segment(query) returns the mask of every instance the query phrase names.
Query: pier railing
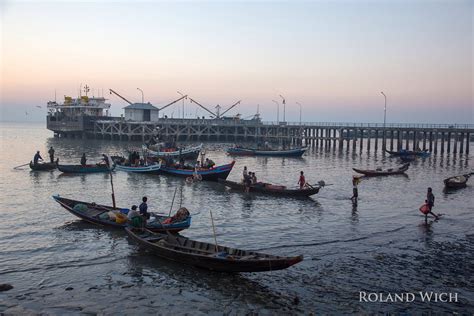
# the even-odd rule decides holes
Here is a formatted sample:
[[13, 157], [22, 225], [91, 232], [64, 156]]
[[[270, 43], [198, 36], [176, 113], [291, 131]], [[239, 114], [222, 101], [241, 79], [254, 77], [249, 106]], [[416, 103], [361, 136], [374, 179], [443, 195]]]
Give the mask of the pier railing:
[[346, 127], [369, 128], [418, 128], [441, 129], [474, 129], [474, 124], [443, 124], [421, 123], [385, 123], [387, 124], [379, 123], [364, 123], [342, 122], [279, 122], [265, 121], [261, 123], [265, 125], [300, 126], [310, 126], [333, 127]]

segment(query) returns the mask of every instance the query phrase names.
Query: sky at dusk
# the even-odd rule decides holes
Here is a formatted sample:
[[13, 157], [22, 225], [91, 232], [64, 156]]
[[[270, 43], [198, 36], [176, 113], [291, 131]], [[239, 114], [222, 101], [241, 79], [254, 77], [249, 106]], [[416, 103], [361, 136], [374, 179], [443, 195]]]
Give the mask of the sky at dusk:
[[[95, 1], [73, 2], [10, 1], [0, 0], [0, 86], [1, 120], [45, 120], [47, 101], [54, 100], [55, 89], [59, 101], [65, 95], [77, 97], [80, 84], [89, 84], [96, 96], [101, 88], [112, 105], [112, 115], [120, 115], [127, 103], [107, 92], [110, 87], [133, 101], [141, 101], [140, 87], [144, 92], [146, 101], [161, 106], [179, 97], [178, 90], [189, 95], [204, 105], [211, 107], [219, 104], [224, 108], [242, 99], [242, 104], [228, 113], [248, 116], [256, 113], [257, 103], [264, 121], [276, 121], [277, 107], [273, 100], [281, 101], [280, 94], [286, 98], [286, 120], [299, 121], [299, 101], [302, 105], [303, 122], [383, 122], [384, 91], [388, 98], [386, 122], [473, 123], [473, 30], [474, 0], [432, 1], [275, 1], [208, 2], [200, 1], [178, 2], [123, 2]], [[206, 114], [186, 101], [186, 117]], [[181, 117], [181, 104], [167, 108], [164, 114]]]

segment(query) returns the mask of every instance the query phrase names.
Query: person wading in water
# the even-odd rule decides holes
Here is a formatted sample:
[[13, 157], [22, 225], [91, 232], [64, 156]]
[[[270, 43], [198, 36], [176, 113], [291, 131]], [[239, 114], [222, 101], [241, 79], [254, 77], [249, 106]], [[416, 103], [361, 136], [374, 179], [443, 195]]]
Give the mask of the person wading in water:
[[49, 154], [51, 164], [52, 163], [54, 163], [54, 157], [55, 151], [53, 147], [51, 146], [48, 152]]

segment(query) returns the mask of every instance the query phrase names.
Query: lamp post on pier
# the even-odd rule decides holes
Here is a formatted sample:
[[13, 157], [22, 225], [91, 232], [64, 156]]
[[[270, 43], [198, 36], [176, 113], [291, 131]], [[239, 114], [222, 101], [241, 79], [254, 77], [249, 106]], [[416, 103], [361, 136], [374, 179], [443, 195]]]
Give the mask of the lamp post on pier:
[[279, 103], [277, 101], [273, 100], [272, 101], [277, 104], [277, 124], [279, 124]]
[[384, 112], [383, 133], [383, 147], [382, 145], [384, 152], [386, 149], [386, 114], [387, 98], [383, 91], [381, 93], [384, 97]]
[[142, 96], [142, 103], [144, 103], [144, 93], [142, 89], [138, 88], [136, 89], [139, 90], [141, 92]]
[[295, 103], [298, 105], [299, 105], [300, 112], [299, 113], [299, 124], [301, 128], [302, 118], [302, 105], [298, 102]]
[[285, 98], [281, 95], [278, 95], [282, 98], [283, 110], [283, 122], [286, 122], [286, 102]]
[[181, 95], [183, 97], [182, 102], [182, 117], [184, 120], [184, 94], [183, 94], [179, 91], [176, 92]]

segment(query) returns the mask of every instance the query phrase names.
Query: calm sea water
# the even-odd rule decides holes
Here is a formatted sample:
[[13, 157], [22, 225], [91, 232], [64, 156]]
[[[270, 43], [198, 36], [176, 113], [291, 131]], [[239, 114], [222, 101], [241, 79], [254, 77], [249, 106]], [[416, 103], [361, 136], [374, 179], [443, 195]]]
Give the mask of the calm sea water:
[[[29, 162], [38, 149], [47, 160], [47, 148], [53, 145], [62, 163], [78, 163], [82, 152], [86, 152], [91, 163], [103, 153], [115, 154], [141, 144], [114, 141], [57, 139], [41, 124], [1, 123], [0, 212], [0, 283], [11, 283], [15, 289], [0, 293], [0, 313], [8, 311], [24, 312], [28, 310], [59, 315], [92, 313], [119, 314], [170, 313], [209, 314], [258, 312], [262, 314], [378, 312], [472, 312], [474, 308], [474, 212], [473, 201], [474, 179], [467, 188], [451, 193], [443, 193], [443, 178], [471, 171], [473, 158], [465, 155], [434, 157], [414, 162], [405, 176], [364, 179], [359, 186], [359, 205], [354, 209], [350, 200], [352, 167], [396, 166], [399, 161], [379, 153], [313, 150], [300, 159], [239, 157], [229, 179], [238, 180], [245, 165], [262, 180], [296, 187], [299, 171], [304, 170], [309, 181], [313, 183], [323, 179], [328, 185], [313, 198], [305, 200], [246, 195], [227, 191], [217, 183], [184, 184], [182, 179], [164, 176], [153, 176], [114, 172], [114, 182], [117, 204], [126, 207], [139, 203], [142, 196], [148, 196], [150, 210], [168, 213], [175, 188], [183, 186], [182, 203], [194, 214], [192, 226], [182, 234], [205, 242], [213, 240], [209, 209], [214, 213], [218, 243], [280, 255], [305, 255], [303, 262], [286, 270], [263, 273], [244, 273], [233, 275], [214, 273], [159, 259], [143, 251], [121, 231], [100, 228], [80, 221], [53, 201], [51, 194], [111, 205], [109, 176], [101, 174], [66, 176], [58, 172], [32, 172], [27, 167], [15, 171], [13, 167]], [[411, 303], [359, 303], [359, 291], [390, 293], [427, 291], [458, 293], [458, 303], [422, 302], [418, 299]], [[427, 186], [432, 186], [436, 199], [435, 211], [446, 215], [439, 221], [425, 224], [418, 207], [423, 203]], [[219, 164], [232, 161], [225, 153], [225, 144], [204, 144], [209, 157]]]

